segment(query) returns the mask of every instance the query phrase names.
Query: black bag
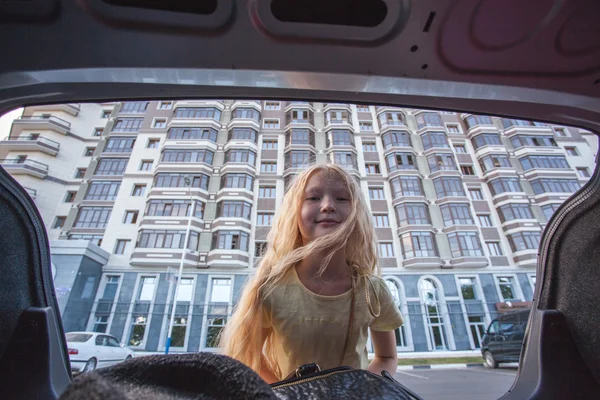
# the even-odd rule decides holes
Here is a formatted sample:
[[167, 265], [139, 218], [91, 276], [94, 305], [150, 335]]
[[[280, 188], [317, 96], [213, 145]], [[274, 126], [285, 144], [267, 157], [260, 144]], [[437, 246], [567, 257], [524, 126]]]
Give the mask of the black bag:
[[271, 385], [276, 396], [280, 399], [365, 399], [421, 400], [421, 398], [394, 379], [387, 371], [382, 371], [381, 377], [369, 371], [356, 369], [349, 367], [339, 367], [321, 371], [317, 364], [306, 364], [297, 369], [292, 377]]

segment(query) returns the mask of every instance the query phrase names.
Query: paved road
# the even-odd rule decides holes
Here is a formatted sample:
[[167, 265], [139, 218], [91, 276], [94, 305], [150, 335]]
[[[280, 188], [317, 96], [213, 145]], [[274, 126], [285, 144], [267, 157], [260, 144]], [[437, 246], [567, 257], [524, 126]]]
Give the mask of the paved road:
[[481, 367], [471, 367], [473, 368], [416, 370], [400, 371], [395, 374], [396, 379], [418, 394], [425, 400], [495, 400], [507, 392], [514, 382], [517, 372], [516, 368], [506, 367], [492, 370]]

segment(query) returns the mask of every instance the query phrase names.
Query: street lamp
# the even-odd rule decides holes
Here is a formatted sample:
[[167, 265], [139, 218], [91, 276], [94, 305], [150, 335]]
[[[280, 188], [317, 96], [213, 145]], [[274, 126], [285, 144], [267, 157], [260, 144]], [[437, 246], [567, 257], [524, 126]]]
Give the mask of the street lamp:
[[190, 204], [191, 206], [188, 218], [188, 223], [185, 236], [177, 279], [175, 283], [175, 288], [170, 319], [165, 349], [165, 354], [168, 354], [170, 348], [174, 323], [179, 288], [182, 276], [185, 257], [187, 250], [187, 246], [189, 238], [192, 218], [195, 207], [195, 201], [192, 196], [191, 190], [192, 182], [189, 176], [184, 177], [185, 186], [187, 186], [190, 199]]

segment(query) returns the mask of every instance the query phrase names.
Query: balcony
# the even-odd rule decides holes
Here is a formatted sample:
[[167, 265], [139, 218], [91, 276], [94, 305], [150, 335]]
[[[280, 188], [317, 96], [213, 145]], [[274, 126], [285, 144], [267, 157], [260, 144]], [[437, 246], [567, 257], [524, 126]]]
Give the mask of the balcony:
[[16, 159], [4, 159], [0, 160], [0, 164], [3, 166], [6, 171], [13, 175], [25, 174], [44, 179], [48, 174], [48, 165], [29, 159], [24, 159], [18, 158]]
[[69, 132], [71, 126], [70, 122], [54, 116], [29, 116], [17, 119], [13, 121], [12, 135], [19, 136], [23, 130], [50, 130], [65, 135]]
[[50, 112], [55, 111], [64, 112], [70, 115], [75, 116], [79, 114], [81, 108], [80, 104], [72, 103], [70, 104], [61, 104], [43, 105], [31, 106], [27, 107], [28, 111], [35, 112]]
[[313, 103], [311, 102], [301, 102], [297, 101], [295, 102], [288, 102], [285, 108], [286, 112], [291, 110], [295, 108], [306, 109], [313, 110]]
[[0, 146], [2, 146], [9, 151], [39, 151], [54, 156], [56, 156], [60, 148], [60, 143], [57, 142], [38, 135], [26, 135], [28, 136], [8, 137], [0, 142]]

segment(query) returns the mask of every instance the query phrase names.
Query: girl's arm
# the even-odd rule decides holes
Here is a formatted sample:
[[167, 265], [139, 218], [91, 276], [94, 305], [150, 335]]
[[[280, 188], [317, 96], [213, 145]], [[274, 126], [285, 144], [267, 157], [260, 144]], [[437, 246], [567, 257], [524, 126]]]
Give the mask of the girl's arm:
[[381, 371], [385, 370], [393, 376], [396, 372], [397, 368], [397, 356], [396, 341], [394, 331], [375, 331], [371, 330], [371, 337], [374, 347], [375, 357], [368, 366], [368, 370], [378, 375], [381, 375]]
[[[261, 354], [261, 369], [259, 374], [261, 378], [270, 384], [279, 381], [279, 380], [272, 371], [268, 367], [264, 357]], [[262, 341], [263, 345], [270, 332], [270, 328], [266, 329], [263, 329]]]

